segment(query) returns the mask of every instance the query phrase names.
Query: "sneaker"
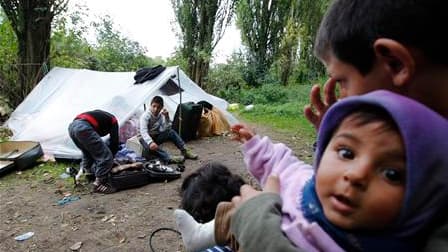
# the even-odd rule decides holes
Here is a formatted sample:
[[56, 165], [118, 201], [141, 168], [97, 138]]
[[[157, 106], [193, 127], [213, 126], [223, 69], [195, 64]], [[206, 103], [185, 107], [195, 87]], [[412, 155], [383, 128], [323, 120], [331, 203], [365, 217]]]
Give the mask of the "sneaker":
[[104, 179], [102, 179], [96, 178], [94, 182], [93, 183], [93, 192], [96, 193], [109, 194], [113, 193], [117, 191], [117, 189], [115, 188], [109, 183]]
[[173, 156], [169, 159], [171, 160], [168, 160], [168, 164], [183, 164], [185, 160], [185, 158], [181, 156]]
[[190, 150], [186, 149], [187, 150], [182, 151], [182, 153], [185, 159], [190, 159], [194, 160], [198, 158], [198, 155], [191, 152]]

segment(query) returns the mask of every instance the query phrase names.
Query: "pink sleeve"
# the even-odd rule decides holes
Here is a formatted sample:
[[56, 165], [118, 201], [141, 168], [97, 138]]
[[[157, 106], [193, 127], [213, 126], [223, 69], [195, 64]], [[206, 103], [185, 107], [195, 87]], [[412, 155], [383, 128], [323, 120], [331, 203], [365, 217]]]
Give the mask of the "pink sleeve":
[[282, 177], [285, 178], [283, 181], [289, 180], [291, 175], [297, 174], [298, 169], [305, 168], [309, 170], [310, 166], [297, 158], [292, 152], [292, 150], [285, 145], [281, 143], [274, 144], [268, 137], [262, 137], [255, 135], [254, 137], [243, 145], [243, 149], [244, 159], [249, 171], [259, 182], [263, 187], [268, 176], [272, 174], [277, 175], [282, 182]]

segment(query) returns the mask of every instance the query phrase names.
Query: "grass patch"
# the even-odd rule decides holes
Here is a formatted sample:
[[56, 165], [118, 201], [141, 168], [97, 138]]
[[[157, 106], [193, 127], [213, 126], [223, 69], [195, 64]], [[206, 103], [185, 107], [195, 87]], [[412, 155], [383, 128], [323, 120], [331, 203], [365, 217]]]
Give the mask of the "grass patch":
[[305, 118], [303, 115], [294, 115], [282, 113], [263, 113], [263, 106], [255, 106], [253, 111], [244, 111], [238, 114], [240, 117], [249, 122], [252, 122], [258, 124], [262, 124], [278, 130], [285, 133], [303, 136], [304, 137], [311, 142], [315, 139], [316, 136], [314, 128], [311, 125]]
[[285, 97], [286, 102], [281, 103], [261, 104], [254, 104], [253, 110], [246, 110], [241, 106], [239, 110], [236, 112], [238, 116], [249, 122], [252, 122], [258, 124], [262, 124], [286, 133], [299, 135], [312, 142], [315, 140], [316, 134], [315, 130], [311, 124], [306, 119], [303, 114], [303, 109], [306, 104], [309, 104], [309, 92], [311, 88], [311, 85], [299, 85], [287, 88], [287, 97]]
[[18, 184], [29, 183], [31, 187], [36, 183], [41, 182], [49, 184], [57, 183], [61, 186], [69, 188], [73, 186], [73, 182], [71, 178], [63, 179], [59, 176], [64, 173], [66, 168], [71, 165], [71, 163], [61, 162], [53, 162], [51, 163], [42, 163], [35, 166], [29, 169], [23, 171], [17, 172], [12, 172], [0, 178], [0, 188], [7, 187]]

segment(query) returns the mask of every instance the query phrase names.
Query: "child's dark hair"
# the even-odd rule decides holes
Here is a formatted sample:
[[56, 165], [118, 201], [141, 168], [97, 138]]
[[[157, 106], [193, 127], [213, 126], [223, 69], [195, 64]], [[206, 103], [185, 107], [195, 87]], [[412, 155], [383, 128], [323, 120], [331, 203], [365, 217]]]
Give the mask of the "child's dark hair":
[[181, 186], [181, 207], [193, 216], [196, 221], [204, 223], [214, 219], [216, 208], [219, 202], [224, 201], [230, 201], [235, 196], [240, 195], [240, 187], [245, 183], [242, 177], [231, 173], [228, 168], [221, 164], [216, 162], [211, 162], [206, 164], [185, 178]]
[[161, 105], [162, 108], [164, 106], [164, 102], [162, 97], [160, 96], [154, 96], [152, 99], [150, 104], [156, 103]]
[[442, 33], [446, 28], [446, 12], [448, 8], [448, 1], [444, 0], [393, 0], [389, 1], [377, 0], [335, 0], [328, 9], [317, 33], [314, 50], [317, 57], [324, 59], [332, 54], [341, 61], [351, 64], [364, 75], [370, 72], [375, 59], [373, 44], [379, 38], [388, 38], [421, 51], [430, 62], [438, 64], [448, 64], [448, 51], [446, 47], [448, 41]]

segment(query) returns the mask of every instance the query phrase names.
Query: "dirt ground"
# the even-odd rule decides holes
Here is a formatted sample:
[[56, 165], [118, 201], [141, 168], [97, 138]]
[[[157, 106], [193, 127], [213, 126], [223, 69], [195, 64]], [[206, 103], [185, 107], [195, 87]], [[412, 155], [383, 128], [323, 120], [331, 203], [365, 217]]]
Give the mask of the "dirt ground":
[[[173, 212], [180, 204], [179, 189], [183, 178], [206, 162], [211, 161], [219, 161], [226, 165], [234, 172], [241, 175], [250, 183], [254, 183], [246, 172], [238, 143], [225, 136], [218, 137], [205, 138], [188, 142], [188, 146], [201, 157], [197, 160], [186, 160], [186, 169], [180, 179], [165, 183], [154, 183], [139, 188], [122, 191], [109, 195], [91, 194], [87, 188], [71, 190], [72, 196], [79, 196], [81, 199], [62, 205], [56, 204], [62, 197], [58, 184], [60, 178], [48, 181], [42, 181], [32, 185], [25, 183], [7, 187], [1, 187], [0, 194], [0, 251], [4, 252], [15, 251], [163, 251], [183, 251], [181, 237], [171, 231], [160, 231], [155, 233], [152, 239], [152, 246], [154, 250], [150, 249], [149, 240], [151, 233], [160, 228], [175, 228]], [[258, 133], [269, 136], [276, 141], [285, 143], [292, 148], [299, 157], [310, 162], [312, 153], [310, 143], [305, 141], [301, 136], [293, 135], [277, 132], [265, 127], [256, 126]], [[15, 237], [27, 232], [34, 232], [34, 236], [24, 241], [15, 241]], [[172, 147], [168, 146], [172, 154], [178, 154]], [[81, 243], [80, 249], [74, 248]]]

